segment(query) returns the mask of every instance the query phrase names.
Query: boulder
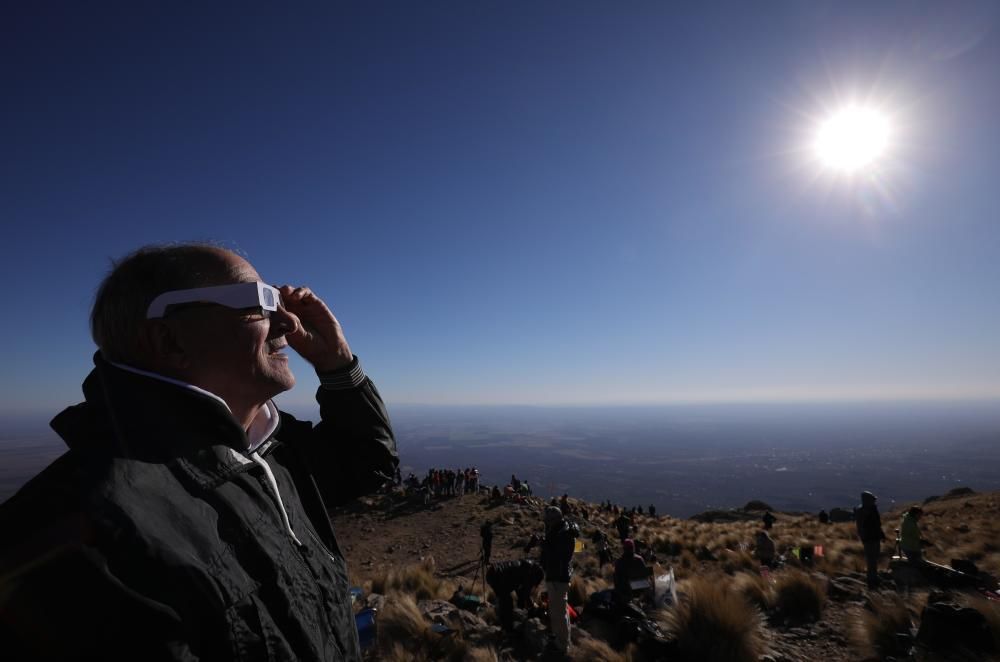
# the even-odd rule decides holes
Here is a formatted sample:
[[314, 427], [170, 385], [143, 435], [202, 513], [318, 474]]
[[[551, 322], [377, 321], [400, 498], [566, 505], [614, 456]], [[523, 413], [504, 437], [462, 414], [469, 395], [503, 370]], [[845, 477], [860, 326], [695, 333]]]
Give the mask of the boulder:
[[460, 621], [464, 639], [477, 646], [489, 644], [495, 644], [502, 636], [500, 627], [490, 625], [478, 616], [468, 611], [460, 610], [457, 613]]
[[529, 657], [534, 657], [542, 654], [545, 650], [548, 643], [548, 633], [542, 624], [541, 620], [537, 618], [532, 618], [525, 621], [522, 627], [521, 632], [522, 640], [525, 651]]
[[991, 653], [995, 651], [995, 645], [985, 616], [977, 610], [952, 603], [936, 602], [927, 605], [922, 612], [920, 627], [917, 636], [918, 642], [935, 651], [963, 648], [978, 653]]
[[849, 576], [841, 576], [830, 579], [829, 586], [829, 595], [832, 599], [842, 601], [859, 601], [864, 599], [865, 592], [867, 588], [866, 582]]
[[377, 593], [372, 593], [367, 596], [365, 600], [365, 607], [375, 609], [378, 613], [383, 610], [386, 600], [385, 596]]
[[449, 602], [442, 600], [423, 600], [418, 603], [418, 607], [422, 615], [428, 620], [434, 623], [454, 628], [458, 626], [461, 621], [460, 610], [454, 605]]
[[773, 511], [774, 509], [769, 505], [767, 503], [760, 500], [750, 500], [743, 508], [744, 511]]

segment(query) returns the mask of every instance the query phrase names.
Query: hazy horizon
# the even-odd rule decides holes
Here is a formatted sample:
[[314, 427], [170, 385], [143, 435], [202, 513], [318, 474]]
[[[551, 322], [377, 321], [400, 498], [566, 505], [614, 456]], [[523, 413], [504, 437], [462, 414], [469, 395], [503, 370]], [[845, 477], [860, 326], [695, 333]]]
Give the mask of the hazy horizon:
[[[734, 508], [752, 499], [763, 499], [778, 509], [799, 510], [852, 506], [860, 489], [875, 489], [887, 504], [921, 499], [963, 485], [979, 490], [1000, 490], [1000, 407], [991, 402], [941, 403], [871, 403], [842, 403], [568, 407], [524, 406], [389, 406], [398, 441], [402, 470], [421, 474], [431, 467], [479, 466], [485, 483], [506, 483], [511, 472], [531, 481], [539, 495], [552, 496], [564, 493], [596, 502], [609, 498], [629, 506], [656, 503], [661, 512], [683, 517], [712, 508]], [[6, 499], [18, 486], [65, 450], [42, 416], [0, 417], [0, 499]], [[309, 419], [309, 410], [290, 412]]]

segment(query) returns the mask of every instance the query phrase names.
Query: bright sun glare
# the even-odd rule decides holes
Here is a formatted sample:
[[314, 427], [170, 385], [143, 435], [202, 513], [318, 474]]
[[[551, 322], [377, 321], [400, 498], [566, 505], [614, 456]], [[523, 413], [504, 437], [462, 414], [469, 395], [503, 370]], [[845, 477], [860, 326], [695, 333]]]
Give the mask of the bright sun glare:
[[820, 123], [815, 139], [814, 147], [816, 155], [823, 164], [832, 169], [844, 173], [853, 173], [874, 166], [885, 154], [889, 144], [891, 129], [888, 119], [883, 113], [874, 108], [859, 106], [849, 106], [832, 114]]

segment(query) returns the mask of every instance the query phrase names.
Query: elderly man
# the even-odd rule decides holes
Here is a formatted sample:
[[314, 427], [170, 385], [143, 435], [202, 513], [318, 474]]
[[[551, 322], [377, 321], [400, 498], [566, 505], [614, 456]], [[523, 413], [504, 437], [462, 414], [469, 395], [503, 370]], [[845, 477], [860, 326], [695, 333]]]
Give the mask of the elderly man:
[[[82, 384], [86, 402], [64, 410], [51, 423], [70, 449], [0, 508], [0, 638], [4, 659], [255, 660], [351, 660], [361, 658], [348, 591], [346, 568], [326, 508], [374, 490], [391, 477], [398, 463], [391, 427], [380, 396], [352, 354], [338, 322], [325, 303], [306, 287], [268, 287], [250, 264], [232, 252], [203, 244], [142, 248], [118, 263], [99, 288], [90, 320], [98, 350], [94, 369]], [[278, 410], [271, 398], [295, 385], [286, 353], [290, 346], [318, 372], [321, 422], [315, 426]]]

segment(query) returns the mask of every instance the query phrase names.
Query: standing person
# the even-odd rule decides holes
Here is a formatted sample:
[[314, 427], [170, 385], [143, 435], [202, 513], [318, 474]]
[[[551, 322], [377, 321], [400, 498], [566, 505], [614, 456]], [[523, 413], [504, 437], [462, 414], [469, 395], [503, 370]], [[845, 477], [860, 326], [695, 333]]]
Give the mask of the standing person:
[[614, 525], [619, 535], [620, 541], [624, 542], [629, 536], [631, 525], [631, 520], [623, 510], [617, 519], [614, 520]]
[[[51, 424], [70, 449], [0, 507], [0, 530], [18, 533], [0, 538], [0, 629], [5, 659], [116, 660], [212, 660], [259, 659], [360, 660], [361, 654], [348, 589], [347, 568], [326, 509], [375, 490], [392, 478], [398, 462], [392, 430], [380, 395], [351, 352], [340, 325], [326, 304], [307, 287], [267, 286], [248, 261], [227, 250], [207, 245], [144, 246], [117, 263], [98, 289], [91, 315], [95, 367], [83, 384], [85, 402], [64, 410]], [[319, 377], [320, 424], [300, 421], [277, 408], [272, 398], [296, 384], [285, 353], [289, 346], [312, 366]]]
[[530, 602], [531, 594], [544, 578], [544, 572], [538, 563], [529, 559], [501, 562], [489, 566], [485, 573], [485, 580], [494, 592], [497, 600], [497, 614], [503, 629], [508, 632], [513, 631], [513, 611], [514, 605], [511, 595], [513, 591], [517, 597], [517, 606], [522, 609], [528, 608]]
[[878, 587], [878, 576], [877, 571], [881, 542], [887, 539], [882, 528], [880, 516], [876, 503], [877, 497], [869, 491], [864, 491], [861, 496], [861, 506], [855, 509], [855, 518], [858, 535], [863, 544], [864, 554], [867, 567], [867, 583], [869, 588], [874, 589]]
[[655, 518], [656, 516], [656, 510], [654, 505], [650, 504], [648, 508], [648, 513], [651, 518]]
[[765, 529], [756, 532], [755, 543], [755, 555], [762, 565], [773, 567], [776, 555], [776, 547], [774, 542]]
[[919, 506], [912, 506], [906, 512], [902, 518], [900, 528], [900, 548], [908, 560], [918, 564], [922, 562], [922, 542], [919, 529], [918, 522], [922, 515], [923, 511]]
[[482, 524], [480, 529], [481, 541], [481, 546], [483, 561], [483, 565], [489, 565], [491, 557], [492, 544], [493, 538], [493, 529], [491, 520], [487, 520]]
[[564, 519], [562, 511], [556, 506], [547, 506], [544, 512], [545, 536], [541, 548], [541, 564], [544, 571], [549, 602], [548, 607], [551, 628], [559, 651], [566, 654], [571, 641], [569, 616], [567, 610], [568, 587], [572, 572], [571, 562], [574, 552], [576, 538], [579, 534], [578, 526]]
[[821, 509], [818, 515], [818, 520], [820, 524], [829, 524], [829, 515], [825, 509]]
[[766, 530], [771, 530], [776, 518], [770, 511], [766, 511], [762, 518], [763, 523]]

